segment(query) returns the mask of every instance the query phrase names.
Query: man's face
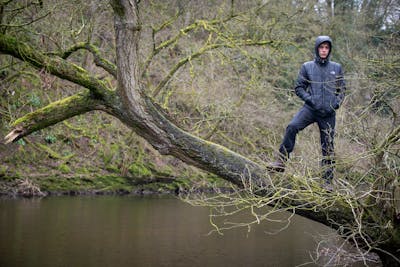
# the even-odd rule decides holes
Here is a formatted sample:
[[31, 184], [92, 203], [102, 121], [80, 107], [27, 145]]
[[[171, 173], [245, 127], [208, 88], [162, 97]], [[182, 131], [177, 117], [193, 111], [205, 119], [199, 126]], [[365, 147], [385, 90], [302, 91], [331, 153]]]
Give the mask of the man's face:
[[321, 59], [326, 59], [329, 54], [330, 46], [328, 42], [325, 42], [323, 43], [318, 46], [318, 50], [319, 56]]

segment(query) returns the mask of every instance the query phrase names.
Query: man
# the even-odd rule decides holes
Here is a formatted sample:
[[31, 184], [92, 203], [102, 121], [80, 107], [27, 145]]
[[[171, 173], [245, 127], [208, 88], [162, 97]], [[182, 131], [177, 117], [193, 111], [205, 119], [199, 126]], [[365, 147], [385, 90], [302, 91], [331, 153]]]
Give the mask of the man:
[[301, 68], [295, 86], [295, 93], [304, 101], [304, 105], [294, 117], [287, 127], [283, 140], [280, 146], [277, 161], [272, 164], [271, 169], [281, 172], [285, 170], [285, 164], [294, 148], [297, 133], [313, 123], [317, 123], [320, 131], [320, 139], [323, 158], [321, 164], [323, 168], [323, 177], [329, 184], [333, 178], [334, 150], [334, 140], [336, 116], [335, 112], [340, 106], [344, 99], [345, 87], [341, 65], [335, 62], [329, 60], [332, 48], [332, 39], [328, 36], [320, 36], [316, 38], [315, 47], [315, 60], [304, 63]]

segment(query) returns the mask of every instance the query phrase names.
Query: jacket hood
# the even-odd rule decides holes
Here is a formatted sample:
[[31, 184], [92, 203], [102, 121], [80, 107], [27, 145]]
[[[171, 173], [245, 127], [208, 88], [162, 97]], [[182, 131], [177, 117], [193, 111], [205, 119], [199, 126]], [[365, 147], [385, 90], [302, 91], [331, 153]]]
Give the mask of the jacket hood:
[[[329, 61], [329, 57], [331, 53], [332, 49], [332, 41], [330, 37], [328, 36], [318, 36], [316, 39], [315, 44], [315, 48], [314, 46], [315, 52], [315, 58], [318, 63], [323, 64], [324, 64]], [[328, 55], [326, 59], [321, 59], [319, 55], [318, 49], [319, 45], [323, 43], [324, 42], [328, 42], [330, 45], [330, 49]]]

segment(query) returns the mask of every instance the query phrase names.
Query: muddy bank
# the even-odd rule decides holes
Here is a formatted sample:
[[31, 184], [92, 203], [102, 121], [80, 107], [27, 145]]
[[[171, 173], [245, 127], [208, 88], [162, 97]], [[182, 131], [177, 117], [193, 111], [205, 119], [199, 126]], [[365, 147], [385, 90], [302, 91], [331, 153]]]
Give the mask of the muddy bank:
[[94, 178], [70, 177], [49, 177], [37, 179], [27, 178], [23, 179], [3, 178], [0, 178], [0, 196], [9, 197], [36, 197], [59, 196], [106, 195], [161, 195], [165, 194], [176, 195], [185, 194], [191, 191], [207, 193], [224, 192], [232, 191], [231, 189], [221, 184], [217, 185], [213, 180], [208, 184], [204, 183], [196, 186], [188, 179], [169, 177], [161, 177], [139, 178], [135, 179], [128, 177], [98, 177]]

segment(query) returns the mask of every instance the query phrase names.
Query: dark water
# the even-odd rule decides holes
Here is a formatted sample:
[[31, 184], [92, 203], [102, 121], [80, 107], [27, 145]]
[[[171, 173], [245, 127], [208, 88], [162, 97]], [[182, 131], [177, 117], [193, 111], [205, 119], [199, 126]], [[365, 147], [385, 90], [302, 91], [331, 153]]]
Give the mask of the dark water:
[[[330, 229], [297, 216], [292, 219], [292, 223], [286, 230], [274, 235], [264, 233], [282, 227], [271, 223], [263, 223], [249, 232], [244, 228], [227, 231], [222, 235], [214, 234], [208, 235], [209, 231], [213, 229], [209, 221], [209, 212], [207, 208], [194, 207], [174, 198], [100, 196], [102, 197], [53, 197], [41, 199], [0, 199], [0, 266], [153, 266], [296, 266], [310, 261], [323, 234], [331, 233]], [[318, 266], [314, 263], [304, 266]]]

